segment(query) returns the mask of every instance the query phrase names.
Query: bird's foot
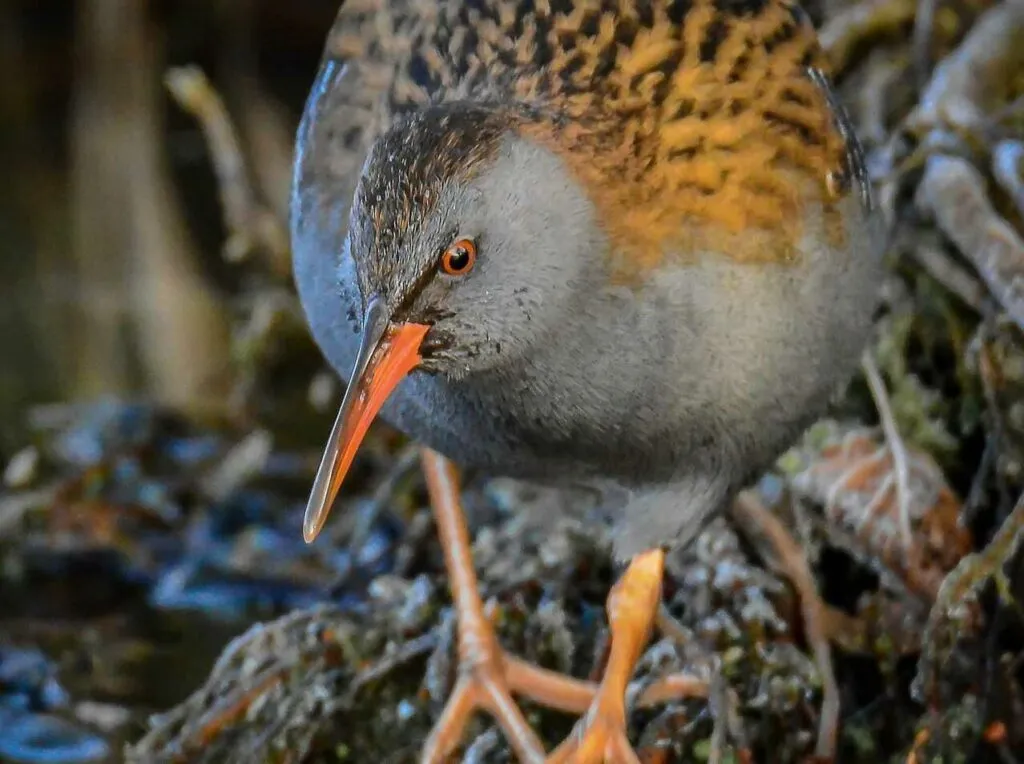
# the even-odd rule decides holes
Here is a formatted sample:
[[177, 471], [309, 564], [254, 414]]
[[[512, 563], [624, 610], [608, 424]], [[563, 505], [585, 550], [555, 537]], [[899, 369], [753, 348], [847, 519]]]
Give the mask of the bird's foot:
[[570, 736], [549, 757], [546, 764], [640, 764], [640, 760], [628, 740], [624, 698], [614, 693], [602, 690], [585, 716], [581, 718]]
[[[460, 628], [458, 680], [423, 749], [421, 764], [439, 764], [457, 748], [469, 719], [475, 711], [482, 710], [494, 718], [521, 763], [604, 761], [606, 759], [572, 758], [572, 751], [559, 752], [554, 759], [546, 760], [543, 747], [522, 714], [513, 696], [525, 697], [543, 706], [578, 714], [588, 713], [581, 723], [586, 729], [586, 739], [618, 732], [622, 740], [611, 744], [630, 750], [625, 735], [624, 689], [620, 692], [604, 690], [604, 686], [562, 675], [536, 666], [503, 651], [497, 643], [491, 626]], [[694, 678], [674, 675], [649, 685], [637, 701], [644, 706], [677, 698], [704, 694], [707, 685]], [[611, 757], [608, 762], [634, 762], [633, 758]]]
[[517, 670], [519, 660], [505, 655], [496, 643], [491, 628], [487, 626], [470, 638], [477, 645], [473, 655], [464, 647], [463, 630], [460, 629], [460, 661], [457, 681], [442, 714], [428, 737], [421, 754], [421, 764], [441, 764], [458, 747], [467, 724], [475, 711], [482, 710], [490, 714], [498, 724], [519, 760], [525, 764], [541, 764], [544, 760], [544, 748], [512, 697], [514, 693], [529, 695], [529, 687]]
[[[490, 621], [475, 618], [475, 610], [460, 611], [458, 680], [422, 751], [421, 764], [439, 764], [457, 748], [473, 712], [481, 710], [494, 717], [520, 762], [543, 764], [632, 764], [639, 761], [627, 738], [625, 697], [633, 669], [646, 642], [659, 604], [663, 554], [658, 550], [637, 557], [609, 595], [608, 608], [611, 625], [611, 650], [603, 681], [599, 684], [569, 677], [538, 667], [504, 651], [498, 644]], [[513, 696], [522, 696], [546, 707], [582, 715], [572, 735], [546, 760], [543, 746], [521, 713]], [[672, 674], [645, 686], [635, 702], [642, 708], [687, 697], [706, 697], [709, 688], [706, 681], [687, 674]]]
[[[628, 740], [625, 701], [628, 685], [636, 664], [648, 640], [660, 603], [665, 554], [660, 550], [652, 550], [637, 556], [611, 591], [607, 605], [611, 635], [610, 653], [604, 675], [589, 708], [567, 740], [563, 742], [548, 760], [548, 764], [639, 764], [640, 760]], [[663, 694], [663, 689], [655, 685], [645, 693]], [[661, 681], [671, 683], [672, 677]]]
[[[423, 452], [424, 471], [446, 559], [458, 624], [458, 679], [442, 713], [423, 747], [420, 764], [442, 764], [459, 745], [467, 724], [475, 711], [485, 711], [496, 721], [521, 764], [583, 764], [587, 762], [636, 763], [638, 759], [627, 741], [625, 698], [633, 670], [647, 642], [660, 602], [664, 555], [659, 549], [637, 555], [609, 594], [607, 605], [611, 638], [607, 664], [601, 684], [579, 680], [535, 666], [502, 650], [479, 596], [454, 468], [451, 463], [431, 451]], [[583, 715], [573, 735], [546, 761], [543, 747], [513, 698], [520, 695], [548, 708]], [[707, 697], [707, 682], [692, 676], [676, 673], [645, 686], [635, 702], [643, 707], [687, 697]]]

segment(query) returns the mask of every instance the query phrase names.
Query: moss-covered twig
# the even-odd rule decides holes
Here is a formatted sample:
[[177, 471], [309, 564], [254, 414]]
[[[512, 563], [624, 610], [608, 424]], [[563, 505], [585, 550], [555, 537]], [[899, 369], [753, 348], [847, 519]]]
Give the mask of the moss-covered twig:
[[929, 159], [916, 196], [916, 204], [925, 212], [934, 216], [937, 225], [975, 267], [1000, 305], [1020, 326], [1024, 327], [1024, 241], [995, 209], [988, 197], [983, 176], [971, 163], [958, 157], [935, 155]]
[[910, 248], [912, 255], [918, 264], [943, 287], [979, 314], [984, 314], [986, 305], [990, 300], [987, 290], [972, 273], [953, 258], [938, 235], [930, 231], [917, 231]]
[[741, 527], [755, 527], [767, 538], [777, 555], [777, 563], [798, 593], [806, 634], [817, 664], [822, 684], [822, 703], [815, 754], [822, 761], [833, 761], [836, 750], [840, 709], [839, 691], [832, 666], [831, 650], [826, 629], [825, 606], [819, 594], [812, 574], [803, 551], [784, 526], [761, 502], [752, 492], [742, 493], [733, 504], [732, 512], [741, 522]]
[[976, 625], [979, 618], [977, 596], [982, 586], [994, 579], [1004, 593], [1007, 589], [1003, 567], [1016, 553], [1024, 536], [1024, 493], [986, 547], [980, 552], [966, 556], [944, 580], [927, 622], [923, 642], [924, 647], [913, 686], [914, 694], [924, 702], [935, 699], [939, 670], [960, 634]]
[[933, 149], [939, 146], [959, 146], [962, 138], [984, 134], [990, 121], [988, 116], [1007, 98], [1014, 74], [1024, 68], [1024, 47], [1019, 43], [1024, 37], [1024, 4], [1017, 2], [1003, 2], [988, 10], [974, 26], [961, 44], [936, 67], [918, 105], [906, 121], [906, 128], [918, 135], [929, 134], [924, 143]]

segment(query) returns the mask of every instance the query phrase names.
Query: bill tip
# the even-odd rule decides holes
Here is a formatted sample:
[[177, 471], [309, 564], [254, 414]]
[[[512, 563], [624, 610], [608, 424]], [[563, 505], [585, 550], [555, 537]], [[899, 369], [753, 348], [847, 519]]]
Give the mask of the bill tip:
[[316, 521], [315, 515], [307, 514], [304, 520], [302, 533], [305, 543], [310, 544], [314, 542], [318, 536], [321, 529], [321, 524]]

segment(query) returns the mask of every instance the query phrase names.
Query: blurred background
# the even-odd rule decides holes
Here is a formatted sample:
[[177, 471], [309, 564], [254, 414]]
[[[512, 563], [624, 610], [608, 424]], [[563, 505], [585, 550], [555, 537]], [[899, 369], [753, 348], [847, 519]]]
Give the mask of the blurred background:
[[229, 341], [240, 289], [255, 269], [227, 261], [221, 252], [228, 237], [207, 141], [196, 118], [173, 99], [164, 81], [170, 68], [196, 63], [207, 73], [231, 113], [258, 202], [284, 219], [293, 133], [328, 30], [337, 8], [335, 0], [79, 0], [3, 0], [0, 9], [0, 155], [5, 177], [0, 189], [0, 423], [7, 447], [15, 443], [18, 423], [31, 403], [89, 399], [99, 395], [147, 396], [186, 406], [226, 401], [231, 383]]
[[[285, 229], [293, 134], [338, 3], [332, 0], [0, 0], [0, 460], [0, 762], [122, 761], [121, 744], [142, 734], [146, 715], [180, 701], [201, 684], [222, 646], [251, 622], [318, 599], [349, 558], [302, 548], [297, 522], [313, 463], [331, 419], [323, 412], [338, 388], [309, 339], [292, 292]], [[263, 428], [276, 422], [282, 459], [273, 491], [236, 492], [246, 475], [262, 474], [270, 439]], [[242, 543], [291, 568], [277, 573], [263, 559], [231, 560], [241, 547], [220, 541], [257, 528], [272, 536]], [[218, 489], [216, 465], [242, 441], [242, 466]], [[296, 561], [320, 560], [316, 575], [297, 587]], [[197, 501], [214, 510], [191, 513]]]

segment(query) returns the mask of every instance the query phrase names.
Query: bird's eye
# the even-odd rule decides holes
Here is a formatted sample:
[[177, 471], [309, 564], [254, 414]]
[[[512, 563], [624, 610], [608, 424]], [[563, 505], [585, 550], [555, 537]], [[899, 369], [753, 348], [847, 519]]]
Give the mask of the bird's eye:
[[475, 242], [468, 238], [459, 240], [446, 249], [441, 258], [441, 268], [447, 275], [458, 276], [466, 275], [475, 265], [477, 250]]

